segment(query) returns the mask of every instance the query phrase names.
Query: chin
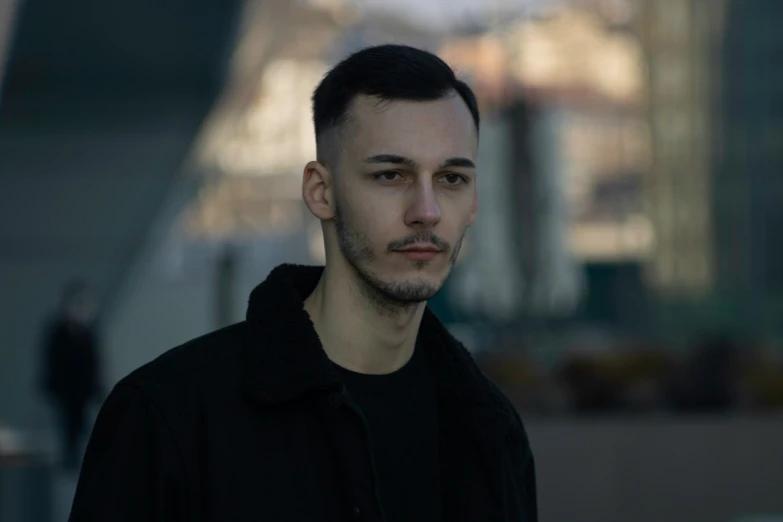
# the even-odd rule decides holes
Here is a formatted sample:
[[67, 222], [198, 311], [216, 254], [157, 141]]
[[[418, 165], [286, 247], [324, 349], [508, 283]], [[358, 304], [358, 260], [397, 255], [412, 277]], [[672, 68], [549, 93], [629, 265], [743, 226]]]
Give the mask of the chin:
[[419, 271], [408, 276], [400, 276], [388, 279], [390, 286], [400, 289], [406, 289], [403, 294], [410, 294], [418, 296], [418, 301], [425, 301], [435, 296], [442, 288], [448, 276], [448, 270], [433, 270], [429, 271]]
[[390, 302], [403, 303], [415, 303], [424, 302], [435, 296], [440, 290], [445, 279], [444, 274], [441, 274], [442, 270], [406, 270], [398, 268], [389, 272], [360, 270], [359, 272], [363, 279], [367, 282], [369, 287], [373, 288]]

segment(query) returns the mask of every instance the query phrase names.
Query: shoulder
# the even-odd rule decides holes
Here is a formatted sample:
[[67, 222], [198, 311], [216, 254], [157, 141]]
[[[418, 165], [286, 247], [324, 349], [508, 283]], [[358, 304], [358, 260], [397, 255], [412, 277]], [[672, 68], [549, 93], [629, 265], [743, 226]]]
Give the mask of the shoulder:
[[518, 412], [516, 407], [508, 397], [501, 389], [484, 371], [481, 366], [463, 344], [452, 336], [450, 338], [452, 345], [464, 367], [468, 369], [477, 387], [488, 400], [489, 405], [506, 419], [508, 429], [506, 433], [520, 437], [527, 443], [526, 431], [521, 417]]
[[155, 359], [133, 371], [118, 383], [117, 387], [131, 387], [140, 389], [153, 400], [162, 404], [176, 402], [178, 398], [183, 398], [196, 391], [229, 386], [239, 386], [246, 335], [246, 322], [240, 322], [194, 339], [167, 351]]
[[498, 419], [501, 423], [505, 448], [514, 459], [521, 465], [525, 466], [532, 461], [532, 453], [529, 438], [523, 421], [514, 404], [494, 381], [484, 373], [481, 367], [461, 342], [455, 340], [452, 345], [461, 362], [461, 364], [470, 376], [467, 380], [472, 381], [476, 393], [472, 396], [483, 398], [482, 402], [486, 408], [492, 411], [492, 416]]
[[526, 439], [525, 430], [521, 418], [512, 402], [500, 388], [483, 370], [463, 343], [448, 333], [444, 333], [444, 337], [457, 366], [461, 369], [459, 373], [461, 382], [468, 385], [468, 389], [476, 390], [470, 395], [483, 398], [486, 405], [505, 419], [509, 433], [515, 433]]
[[510, 432], [515, 432], [526, 439], [525, 429], [521, 418], [515, 406], [503, 391], [498, 387], [496, 383], [479, 370], [482, 379], [490, 395], [494, 398], [494, 402], [497, 406], [504, 414], [508, 420]]

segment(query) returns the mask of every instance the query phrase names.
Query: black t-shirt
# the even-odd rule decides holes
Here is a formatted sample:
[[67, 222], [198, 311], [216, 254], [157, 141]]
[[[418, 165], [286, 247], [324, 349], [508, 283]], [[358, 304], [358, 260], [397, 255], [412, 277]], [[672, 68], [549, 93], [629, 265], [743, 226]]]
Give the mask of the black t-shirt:
[[409, 362], [395, 373], [384, 375], [369, 375], [353, 372], [338, 366], [344, 378], [348, 391], [357, 403], [368, 422], [372, 447], [378, 475], [381, 500], [389, 522], [440, 522], [440, 477], [437, 442], [438, 438], [437, 405], [434, 385], [427, 361], [418, 345]]

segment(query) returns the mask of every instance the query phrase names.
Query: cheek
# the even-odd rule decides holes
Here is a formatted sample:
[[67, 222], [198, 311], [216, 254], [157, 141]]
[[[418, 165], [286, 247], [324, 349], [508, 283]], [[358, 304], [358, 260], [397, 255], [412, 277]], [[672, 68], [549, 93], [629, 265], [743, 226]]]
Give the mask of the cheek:
[[443, 228], [447, 228], [449, 232], [455, 235], [461, 235], [467, 227], [471, 225], [475, 214], [474, 209], [474, 201], [472, 195], [470, 197], [466, 194], [459, 194], [460, 197], [444, 198], [441, 207], [443, 218], [442, 222]]
[[340, 207], [340, 214], [345, 226], [349, 229], [354, 236], [364, 244], [371, 247], [376, 252], [385, 248], [389, 240], [387, 230], [388, 226], [384, 224], [385, 216], [382, 210], [376, 205], [370, 205], [366, 199], [361, 201], [344, 202]]
[[357, 226], [368, 233], [375, 240], [381, 240], [387, 237], [397, 229], [402, 221], [399, 205], [388, 199], [383, 199], [367, 197], [360, 199], [354, 207], [354, 214]]

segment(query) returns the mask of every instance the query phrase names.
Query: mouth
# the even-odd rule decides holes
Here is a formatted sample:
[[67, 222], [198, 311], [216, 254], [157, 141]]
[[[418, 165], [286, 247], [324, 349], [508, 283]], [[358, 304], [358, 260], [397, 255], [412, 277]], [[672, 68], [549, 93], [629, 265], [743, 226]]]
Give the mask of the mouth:
[[396, 251], [411, 260], [422, 261], [428, 261], [433, 259], [443, 251], [434, 246], [430, 245], [412, 245], [412, 246]]

